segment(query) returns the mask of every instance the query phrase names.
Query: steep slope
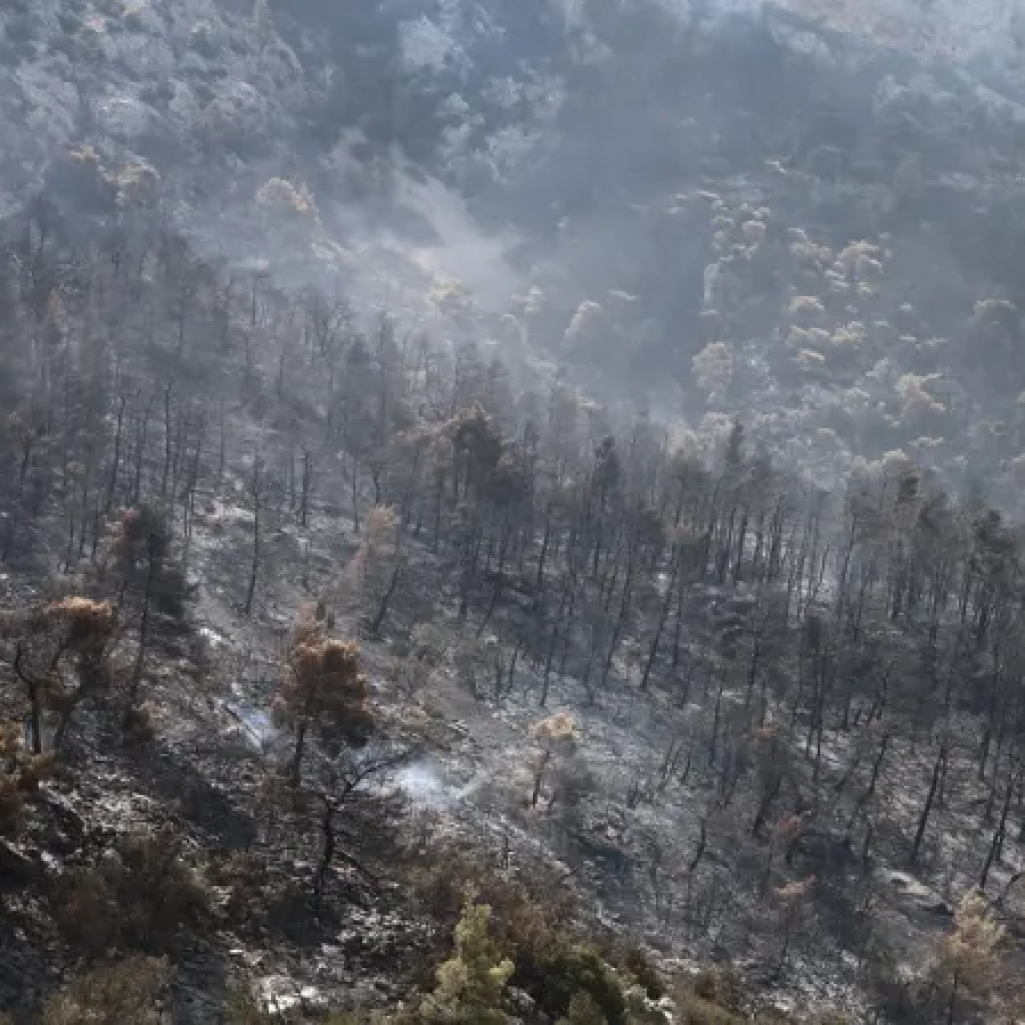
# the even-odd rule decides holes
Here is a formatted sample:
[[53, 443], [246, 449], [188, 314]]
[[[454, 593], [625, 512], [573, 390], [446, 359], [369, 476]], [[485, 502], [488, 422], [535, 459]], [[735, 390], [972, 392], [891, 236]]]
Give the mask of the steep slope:
[[[814, 1021], [838, 1004], [859, 1019], [1013, 1014], [1017, 945], [988, 955], [964, 994], [946, 942], [957, 901], [979, 885], [988, 918], [1020, 929], [1022, 866], [1022, 531], [992, 507], [1014, 505], [1023, 477], [1020, 160], [1025, 122], [1011, 80], [935, 60], [935, 40], [916, 57], [779, 7], [684, 12], [641, 4], [107, 4], [55, 2], [4, 6], [0, 124], [5, 136], [0, 392], [5, 414], [0, 440], [0, 720], [27, 725], [3, 731], [3, 1004], [29, 1016], [87, 960], [108, 952], [167, 954], [178, 972], [170, 1004], [182, 1022], [219, 1020], [231, 982], [275, 993], [295, 1017], [327, 1004], [389, 1006], [428, 987], [469, 881], [504, 907], [520, 1021], [558, 1020], [581, 979], [651, 967], [616, 948], [626, 935], [643, 940], [688, 1001], [688, 968], [720, 957], [733, 965], [700, 990], [750, 1013], [769, 998]], [[603, 942], [602, 958], [575, 948], [580, 935]], [[361, 636], [360, 681], [344, 639]], [[356, 743], [368, 709], [376, 743]], [[342, 699], [316, 689], [342, 675]]]

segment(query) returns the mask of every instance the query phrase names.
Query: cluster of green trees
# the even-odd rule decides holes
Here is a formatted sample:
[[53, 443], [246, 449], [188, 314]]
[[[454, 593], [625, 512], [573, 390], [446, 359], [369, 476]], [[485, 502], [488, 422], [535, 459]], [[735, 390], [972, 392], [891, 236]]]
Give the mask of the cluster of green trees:
[[[490, 926], [491, 907], [469, 900], [454, 929], [452, 950], [437, 967], [434, 987], [388, 1011], [327, 1012], [318, 1019], [325, 1025], [511, 1025], [516, 1021], [554, 1020], [559, 1025], [662, 1025], [679, 1020], [688, 1025], [742, 1025], [745, 1021], [782, 1025], [790, 1019], [777, 1015], [749, 1017], [738, 1010], [742, 994], [713, 974], [702, 975], [667, 997], [655, 972], [641, 961], [643, 984], [625, 968], [613, 969], [596, 948], [555, 938], [555, 948], [540, 952], [522, 952], [530, 959], [542, 958], [545, 973], [533, 995], [513, 986], [523, 972], [503, 951]], [[136, 956], [83, 971], [47, 1000], [36, 1022], [40, 1025], [121, 1025], [128, 1020], [146, 1025], [162, 1025], [171, 1020], [172, 1004], [168, 995], [174, 972], [166, 958]], [[227, 1025], [269, 1025], [270, 1021], [294, 1020], [278, 1009], [266, 1009], [242, 985], [226, 995], [222, 1009]], [[818, 1018], [815, 1025], [841, 1025], [842, 1018]]]

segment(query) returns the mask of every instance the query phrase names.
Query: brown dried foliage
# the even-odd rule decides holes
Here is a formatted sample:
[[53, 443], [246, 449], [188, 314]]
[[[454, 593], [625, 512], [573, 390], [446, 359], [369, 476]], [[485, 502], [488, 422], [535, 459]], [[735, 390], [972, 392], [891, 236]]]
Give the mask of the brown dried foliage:
[[339, 739], [351, 743], [362, 742], [367, 738], [371, 724], [368, 702], [369, 691], [365, 677], [359, 672], [359, 646], [355, 643], [329, 637], [322, 624], [310, 615], [308, 610], [303, 610], [295, 629], [292, 643], [288, 651], [286, 672], [279, 688], [277, 710], [290, 723], [316, 723], [329, 739]]
[[24, 826], [25, 805], [38, 790], [40, 783], [52, 775], [55, 769], [55, 760], [52, 753], [36, 756], [27, 755], [22, 742], [20, 725], [12, 723], [2, 723], [0, 727], [0, 835], [15, 835]]

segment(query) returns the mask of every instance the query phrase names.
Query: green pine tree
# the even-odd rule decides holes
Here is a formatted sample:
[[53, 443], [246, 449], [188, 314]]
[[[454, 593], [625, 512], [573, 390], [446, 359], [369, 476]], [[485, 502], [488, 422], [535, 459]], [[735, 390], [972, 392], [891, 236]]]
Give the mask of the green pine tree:
[[437, 986], [434, 993], [424, 999], [420, 1011], [422, 1020], [433, 1025], [508, 1025], [509, 1019], [502, 1008], [506, 986], [514, 970], [513, 962], [501, 958], [488, 930], [490, 907], [467, 902], [455, 931], [455, 950], [452, 958], [442, 964], [437, 972]]

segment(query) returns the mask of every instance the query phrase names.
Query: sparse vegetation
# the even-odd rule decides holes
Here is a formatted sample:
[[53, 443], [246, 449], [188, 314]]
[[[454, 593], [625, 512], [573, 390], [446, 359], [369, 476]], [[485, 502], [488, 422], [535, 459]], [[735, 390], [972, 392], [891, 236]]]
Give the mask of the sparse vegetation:
[[167, 1019], [161, 1008], [161, 999], [168, 980], [169, 970], [167, 963], [158, 959], [135, 957], [90, 970], [76, 977], [46, 1002], [39, 1025], [122, 1025], [129, 1021], [143, 1025], [162, 1025]]

